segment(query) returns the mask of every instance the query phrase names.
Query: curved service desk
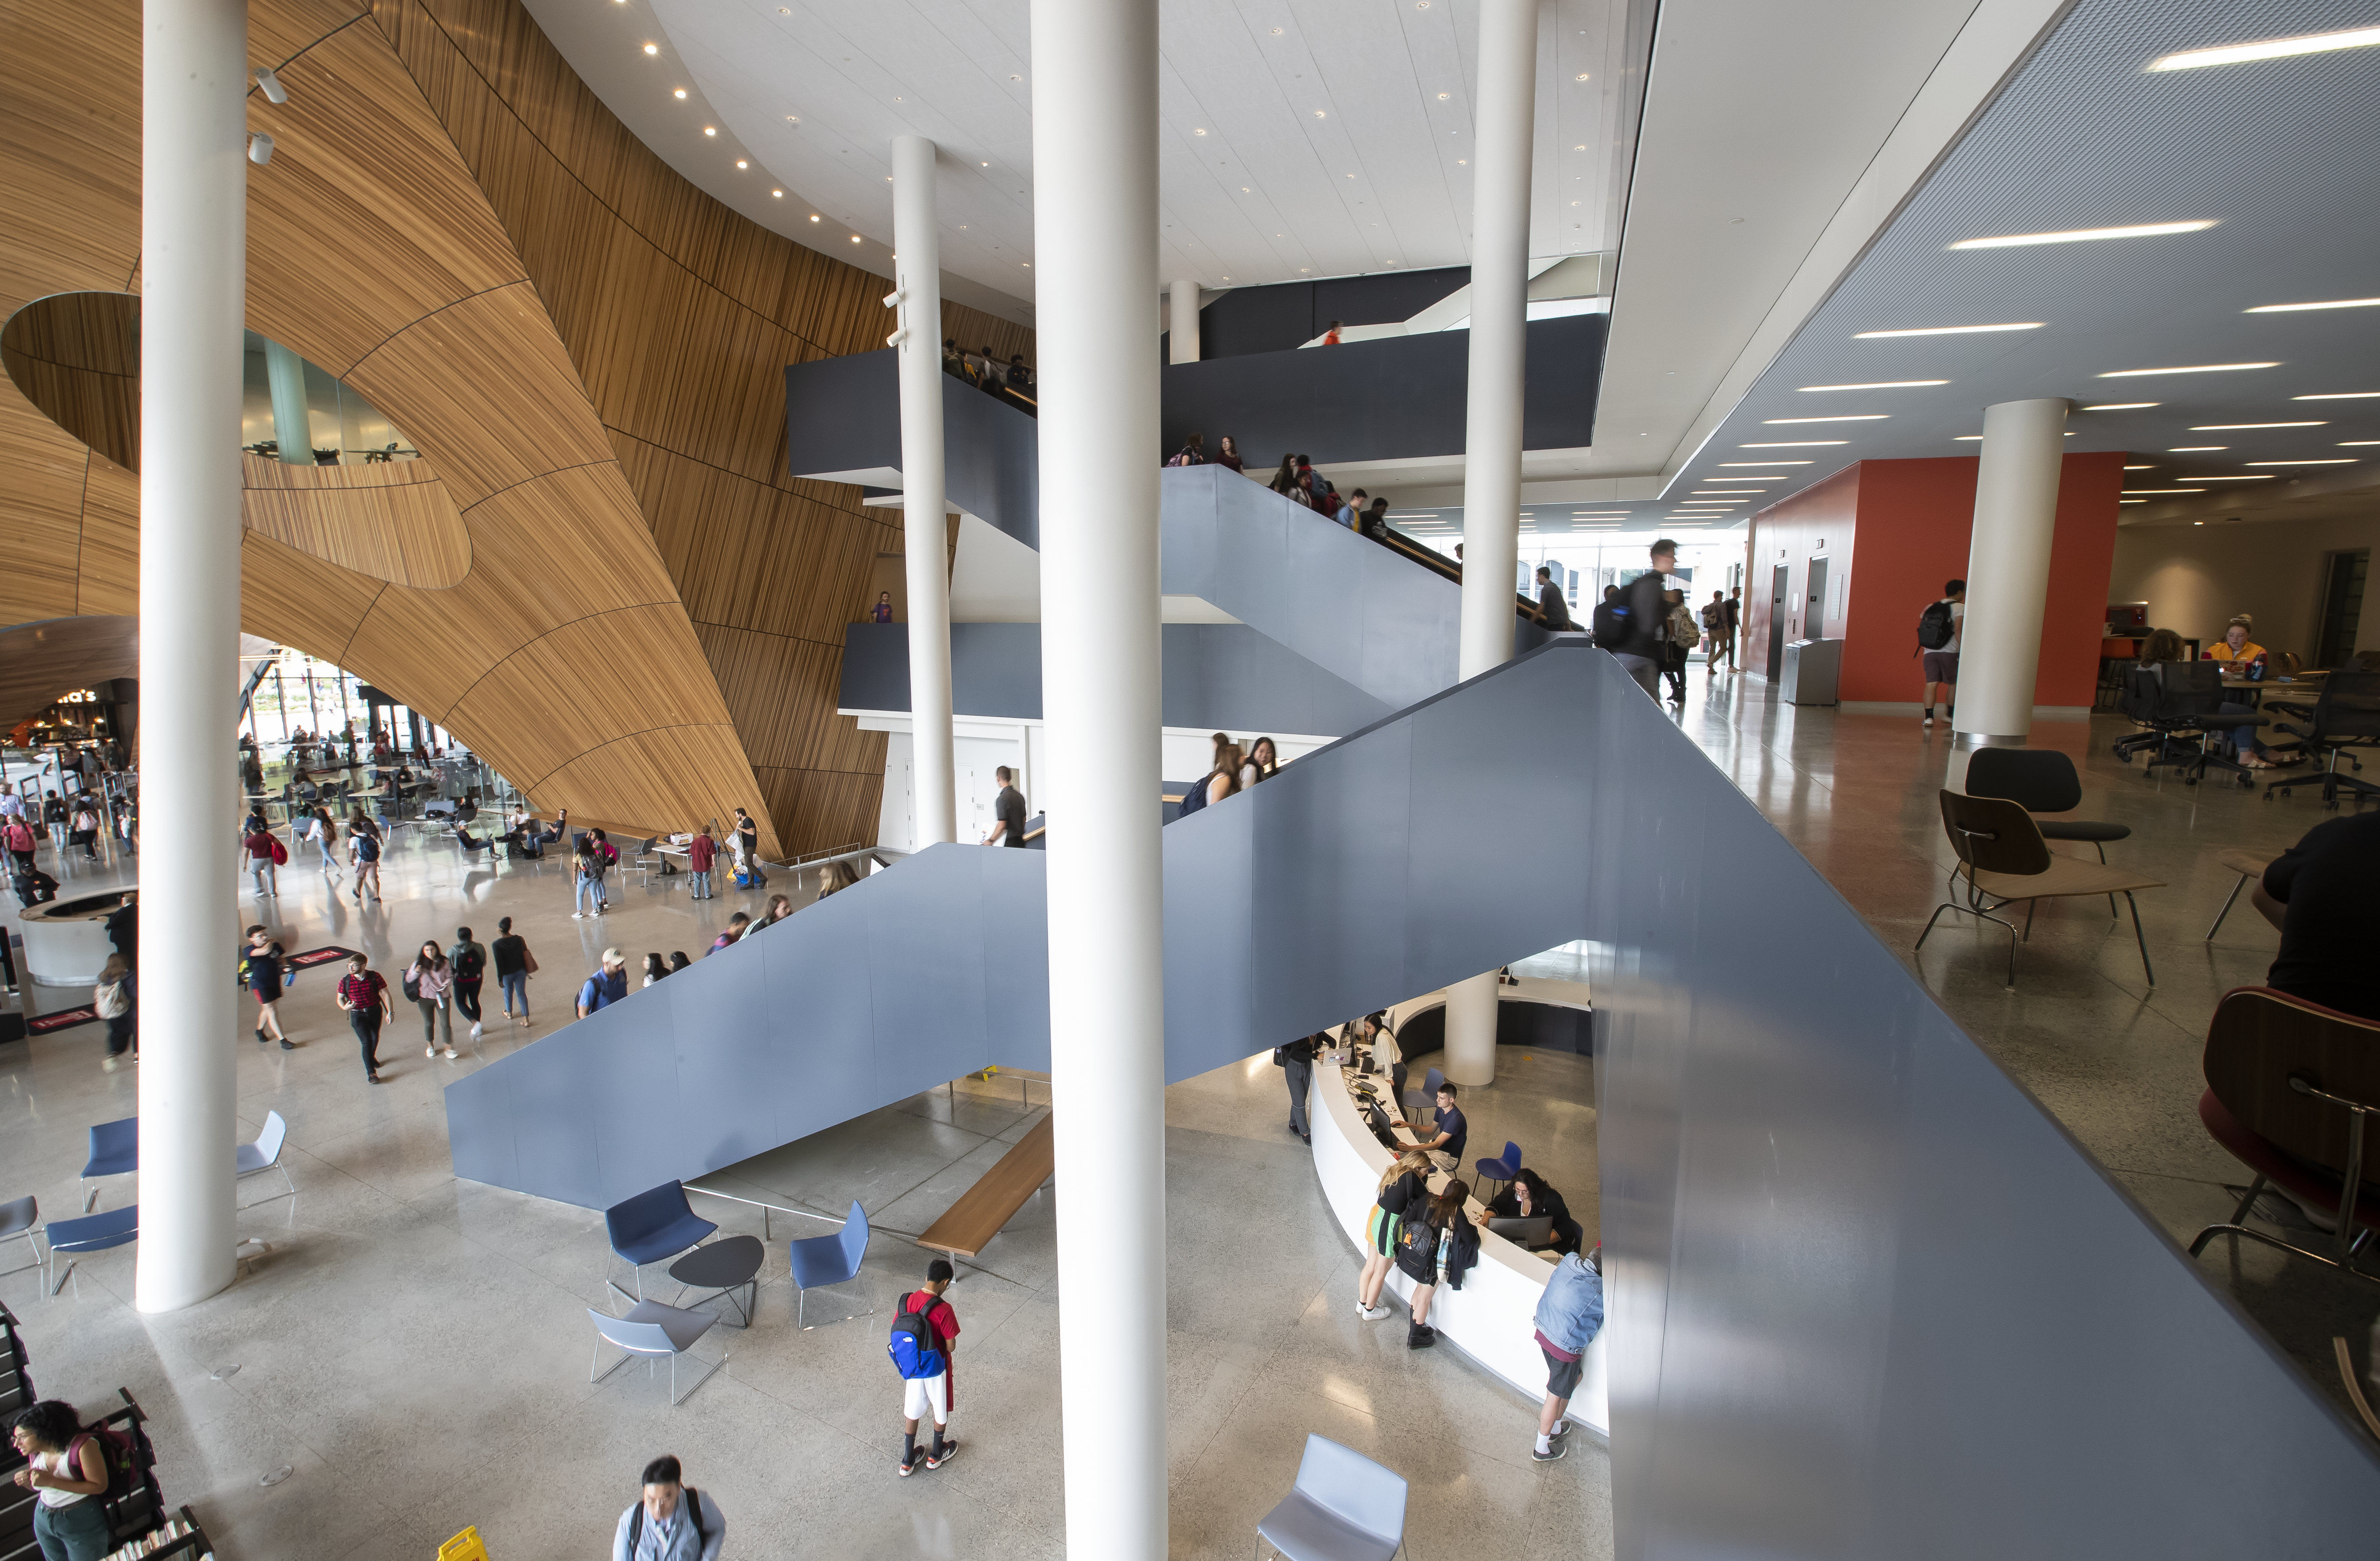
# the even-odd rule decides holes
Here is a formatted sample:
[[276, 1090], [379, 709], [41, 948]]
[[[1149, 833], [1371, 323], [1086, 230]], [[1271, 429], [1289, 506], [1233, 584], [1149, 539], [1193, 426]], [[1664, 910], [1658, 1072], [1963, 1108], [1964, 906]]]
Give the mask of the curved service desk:
[[[1460, 1290], [1441, 1286], [1433, 1299], [1430, 1320], [1439, 1336], [1532, 1400], [1540, 1401], [1546, 1389], [1546, 1361], [1536, 1341], [1534, 1316], [1553, 1262], [1482, 1229], [1479, 1258]], [[1318, 1179], [1342, 1228], [1359, 1252], [1369, 1251], [1365, 1231], [1379, 1179], [1394, 1158], [1376, 1139], [1358, 1110], [1342, 1070], [1326, 1060], [1317, 1060], [1309, 1116]], [[1609, 1436], [1606, 1337], [1599, 1333], [1585, 1353], [1584, 1377], [1568, 1410], [1568, 1418]], [[1391, 1266], [1387, 1289], [1409, 1305], [1414, 1286], [1401, 1270]], [[1400, 1007], [1410, 1011], [1444, 1002], [1441, 993]], [[1475, 1212], [1481, 1206], [1475, 1198], [1466, 1207]], [[1442, 1188], [1445, 1178], [1436, 1177], [1431, 1185]]]
[[137, 895], [137, 885], [125, 885], [100, 894], [55, 901], [24, 913], [19, 918], [26, 972], [31, 980], [46, 986], [80, 986], [94, 984], [115, 949], [104, 926], [126, 894]]

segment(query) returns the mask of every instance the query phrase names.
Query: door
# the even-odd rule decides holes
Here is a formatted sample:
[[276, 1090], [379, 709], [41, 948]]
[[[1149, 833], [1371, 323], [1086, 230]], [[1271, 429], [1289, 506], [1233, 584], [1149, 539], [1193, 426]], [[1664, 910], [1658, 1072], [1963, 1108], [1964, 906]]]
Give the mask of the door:
[[2330, 554], [2327, 558], [2318, 642], [2312, 667], [2325, 669], [2344, 668], [2353, 657], [2360, 625], [2360, 612], [2369, 558], [2368, 549]]
[[1787, 599], [1791, 567], [1780, 563], [1773, 571], [1771, 609], [1768, 618], [1768, 646], [1765, 676], [1773, 681], [1780, 677], [1787, 627]]
[[1802, 637], [1813, 640], [1824, 638], [1826, 617], [1826, 592], [1828, 566], [1827, 559], [1813, 558], [1808, 564], [1808, 589]]

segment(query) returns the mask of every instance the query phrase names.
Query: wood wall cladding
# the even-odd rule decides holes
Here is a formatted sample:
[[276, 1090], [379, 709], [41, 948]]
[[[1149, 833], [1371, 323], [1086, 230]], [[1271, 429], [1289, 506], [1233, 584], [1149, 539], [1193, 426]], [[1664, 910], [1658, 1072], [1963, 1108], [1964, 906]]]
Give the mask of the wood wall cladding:
[[373, 579], [426, 589], [444, 588], [460, 583], [468, 573], [472, 553], [469, 533], [446, 486], [426, 460], [333, 466], [297, 466], [243, 453], [243, 523], [246, 528]]
[[78, 440], [118, 464], [138, 470], [139, 411], [137, 301], [129, 293], [79, 292], [51, 295], [30, 302], [8, 318], [0, 333], [0, 365], [28, 400]]
[[18, 625], [0, 631], [0, 730], [12, 729], [55, 702], [60, 694], [110, 679], [137, 674], [138, 621], [124, 617], [78, 616]]

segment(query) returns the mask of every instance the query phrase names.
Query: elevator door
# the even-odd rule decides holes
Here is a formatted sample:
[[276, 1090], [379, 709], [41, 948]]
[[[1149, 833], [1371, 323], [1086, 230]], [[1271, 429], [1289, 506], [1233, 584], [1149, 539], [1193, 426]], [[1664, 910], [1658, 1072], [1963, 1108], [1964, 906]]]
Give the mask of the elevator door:
[[1801, 638], [1813, 640], [1825, 638], [1826, 611], [1826, 592], [1828, 585], [1828, 564], [1825, 558], [1810, 560], [1808, 570], [1808, 591], [1803, 618]]
[[1772, 681], [1781, 676], [1783, 648], [1786, 642], [1787, 625], [1787, 599], [1791, 566], [1780, 564], [1774, 568], [1772, 585], [1772, 605], [1768, 619], [1768, 645], [1765, 675]]

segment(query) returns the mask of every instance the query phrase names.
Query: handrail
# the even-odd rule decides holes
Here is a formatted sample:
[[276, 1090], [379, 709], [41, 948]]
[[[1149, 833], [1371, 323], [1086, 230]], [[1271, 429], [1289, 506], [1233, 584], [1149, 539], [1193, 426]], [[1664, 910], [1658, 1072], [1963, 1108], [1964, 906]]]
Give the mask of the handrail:
[[761, 1208], [763, 1212], [763, 1237], [766, 1240], [771, 1236], [770, 1211], [780, 1212], [823, 1221], [838, 1227], [846, 1225], [848, 1220], [812, 1212], [808, 1210], [771, 1204], [764, 1201], [724, 1192], [691, 1182], [682, 1183], [684, 1190]]

